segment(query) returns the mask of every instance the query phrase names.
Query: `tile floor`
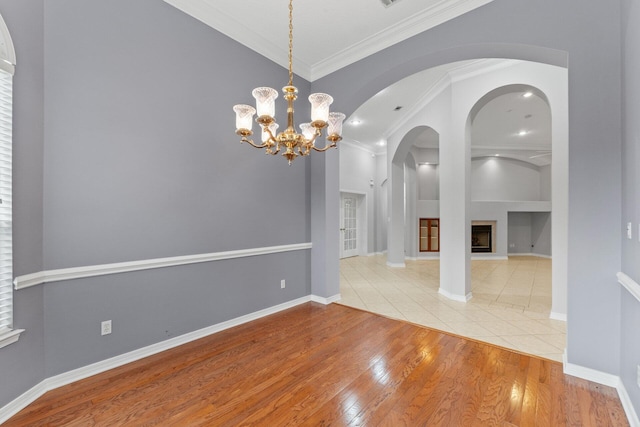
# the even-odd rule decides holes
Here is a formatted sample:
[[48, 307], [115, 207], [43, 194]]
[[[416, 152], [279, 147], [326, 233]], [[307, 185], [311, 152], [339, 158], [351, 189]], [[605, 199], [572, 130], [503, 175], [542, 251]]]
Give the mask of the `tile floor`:
[[472, 289], [473, 297], [467, 304], [450, 300], [438, 294], [439, 282], [439, 260], [406, 261], [406, 268], [391, 268], [386, 265], [386, 255], [342, 259], [340, 263], [342, 304], [400, 319], [554, 360], [561, 362], [566, 340], [566, 322], [549, 319], [551, 303], [551, 260], [526, 256], [511, 257], [507, 260], [472, 260]]

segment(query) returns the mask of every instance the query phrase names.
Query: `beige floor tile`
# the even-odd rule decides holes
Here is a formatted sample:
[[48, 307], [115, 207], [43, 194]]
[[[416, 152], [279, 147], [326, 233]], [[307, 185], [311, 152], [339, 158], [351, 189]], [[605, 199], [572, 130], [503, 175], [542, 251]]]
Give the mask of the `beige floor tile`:
[[439, 294], [439, 260], [407, 261], [405, 269], [387, 267], [385, 256], [347, 258], [341, 261], [341, 273], [340, 277], [342, 304], [378, 313], [390, 317], [409, 321], [413, 323], [551, 359], [561, 361], [566, 342], [566, 323], [549, 319], [551, 290], [551, 260], [529, 257], [511, 257], [507, 260], [473, 260], [471, 265], [473, 299], [466, 304], [450, 300]]
[[566, 334], [553, 334], [551, 335], [536, 335], [537, 338], [548, 344], [552, 345], [557, 348], [559, 352], [563, 352], [566, 346]]
[[430, 313], [423, 310], [419, 311], [402, 311], [408, 321], [422, 325], [427, 326], [438, 324], [442, 323], [437, 317]]
[[495, 334], [491, 332], [487, 329], [483, 327], [478, 323], [474, 322], [445, 322], [451, 329], [455, 333], [459, 335], [472, 337], [470, 338], [495, 336]]
[[477, 323], [491, 332], [495, 335], [499, 336], [520, 335], [527, 334], [527, 332], [505, 320], [497, 320], [493, 321], [482, 321]]
[[554, 346], [545, 342], [533, 335], [521, 335], [517, 336], [503, 336], [502, 338], [513, 345], [515, 349], [531, 354], [551, 354], [558, 353], [558, 349]]

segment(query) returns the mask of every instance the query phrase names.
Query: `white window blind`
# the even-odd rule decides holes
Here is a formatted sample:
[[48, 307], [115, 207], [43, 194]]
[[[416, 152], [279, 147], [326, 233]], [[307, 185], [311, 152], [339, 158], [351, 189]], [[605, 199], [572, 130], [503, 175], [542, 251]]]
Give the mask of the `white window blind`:
[[12, 283], [13, 279], [12, 264], [12, 75], [0, 69], [0, 334], [11, 330], [13, 326], [13, 292]]

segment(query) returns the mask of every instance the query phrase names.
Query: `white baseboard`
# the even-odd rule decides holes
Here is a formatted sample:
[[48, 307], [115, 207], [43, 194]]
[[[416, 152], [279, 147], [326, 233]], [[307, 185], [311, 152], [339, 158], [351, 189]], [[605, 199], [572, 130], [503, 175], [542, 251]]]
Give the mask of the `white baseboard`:
[[473, 255], [472, 253], [471, 259], [474, 260], [508, 260], [508, 256], [490, 255]]
[[567, 322], [567, 314], [565, 313], [560, 313], [551, 311], [549, 318], [553, 320], [557, 320]]
[[508, 256], [529, 256], [543, 258], [548, 259], [552, 259], [552, 256], [542, 254], [532, 253], [508, 253]]
[[311, 295], [310, 300], [314, 302], [326, 305], [336, 302], [341, 300], [341, 294], [337, 294], [327, 298], [321, 297], [315, 295]]
[[592, 369], [573, 364], [567, 361], [567, 355], [566, 350], [563, 356], [563, 370], [565, 374], [601, 384], [607, 386], [615, 388], [617, 391], [629, 423], [631, 427], [640, 427], [640, 419], [633, 405], [630, 397], [620, 377], [615, 375], [606, 373]]
[[445, 290], [440, 287], [438, 291], [438, 293], [454, 301], [463, 302], [465, 303], [472, 299], [472, 294], [471, 292], [466, 295], [461, 295], [453, 294]]
[[404, 262], [400, 263], [392, 263], [387, 261], [387, 266], [391, 267], [392, 268], [405, 268], [406, 266], [406, 264]]
[[287, 302], [252, 313], [176, 337], [92, 364], [45, 379], [0, 409], [0, 425], [6, 421], [47, 392], [57, 388], [141, 359], [179, 346], [233, 327], [312, 301], [327, 305], [340, 299], [340, 294], [326, 298], [310, 295]]

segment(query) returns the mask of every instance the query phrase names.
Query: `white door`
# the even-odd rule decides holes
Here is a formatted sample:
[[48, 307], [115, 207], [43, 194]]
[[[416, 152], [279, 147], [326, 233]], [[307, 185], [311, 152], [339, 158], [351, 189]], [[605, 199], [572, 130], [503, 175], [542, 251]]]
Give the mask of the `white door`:
[[341, 194], [341, 204], [340, 225], [341, 239], [340, 258], [352, 257], [358, 255], [358, 248], [357, 244], [358, 240], [357, 229], [357, 199], [355, 195]]

